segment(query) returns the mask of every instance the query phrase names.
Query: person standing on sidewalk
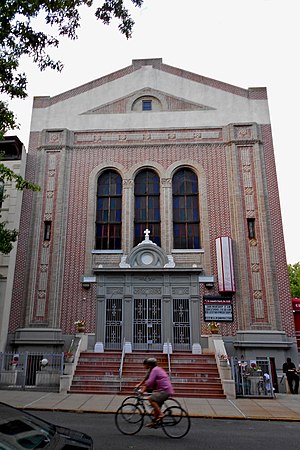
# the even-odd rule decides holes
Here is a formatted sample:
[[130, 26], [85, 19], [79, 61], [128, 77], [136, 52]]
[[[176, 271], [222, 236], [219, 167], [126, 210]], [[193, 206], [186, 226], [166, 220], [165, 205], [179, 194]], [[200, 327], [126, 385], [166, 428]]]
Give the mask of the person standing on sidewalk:
[[296, 371], [296, 367], [294, 363], [290, 360], [292, 359], [288, 357], [286, 361], [283, 365], [283, 373], [285, 373], [287, 378], [288, 383], [291, 394], [298, 394], [299, 384], [299, 377]]

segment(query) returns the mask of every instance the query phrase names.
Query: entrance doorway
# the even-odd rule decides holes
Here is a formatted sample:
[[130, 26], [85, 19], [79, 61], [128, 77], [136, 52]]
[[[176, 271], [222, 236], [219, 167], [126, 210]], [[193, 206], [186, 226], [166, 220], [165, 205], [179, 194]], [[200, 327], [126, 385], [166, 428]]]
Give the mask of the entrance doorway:
[[140, 299], [134, 299], [133, 335], [133, 348], [136, 350], [162, 350], [161, 321], [161, 299], [145, 298]]
[[122, 298], [115, 299], [109, 298], [106, 303], [106, 311], [105, 334], [105, 347], [108, 349], [117, 350], [121, 349], [122, 335]]
[[186, 299], [173, 299], [173, 341], [174, 349], [179, 351], [190, 350], [190, 318], [189, 303], [189, 299], [185, 298]]

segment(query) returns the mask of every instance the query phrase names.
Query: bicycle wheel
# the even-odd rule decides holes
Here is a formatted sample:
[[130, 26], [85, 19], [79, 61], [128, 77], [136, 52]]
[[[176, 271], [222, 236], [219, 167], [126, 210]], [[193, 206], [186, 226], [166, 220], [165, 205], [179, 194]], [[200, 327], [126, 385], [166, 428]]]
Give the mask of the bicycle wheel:
[[183, 408], [176, 406], [172, 406], [164, 411], [165, 416], [162, 418], [161, 423], [163, 430], [167, 436], [171, 438], [178, 439], [183, 437], [189, 432], [191, 424], [190, 418], [187, 412]]
[[141, 409], [137, 405], [130, 403], [125, 404], [121, 405], [115, 414], [115, 422], [116, 426], [120, 432], [126, 435], [133, 435], [139, 432], [142, 427], [144, 422], [144, 416]]
[[136, 396], [127, 396], [123, 401], [121, 405], [122, 407], [122, 405], [130, 403], [135, 405], [139, 407], [146, 413], [146, 410], [144, 405], [142, 401], [139, 401], [138, 397]]
[[171, 407], [174, 406], [182, 408], [181, 407], [181, 405], [179, 401], [174, 398], [170, 397], [163, 403], [163, 404], [161, 408], [162, 412], [165, 412], [166, 409]]

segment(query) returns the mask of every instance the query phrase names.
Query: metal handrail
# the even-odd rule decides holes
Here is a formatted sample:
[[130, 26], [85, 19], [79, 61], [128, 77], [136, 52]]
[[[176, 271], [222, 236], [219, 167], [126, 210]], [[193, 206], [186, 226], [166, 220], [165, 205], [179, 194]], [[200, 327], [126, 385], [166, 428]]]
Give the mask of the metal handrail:
[[121, 358], [119, 372], [120, 386], [120, 390], [121, 392], [122, 380], [122, 374], [124, 361], [125, 353], [125, 344], [126, 342], [124, 337], [122, 352]]
[[169, 377], [171, 377], [171, 364], [170, 351], [170, 347], [169, 338], [167, 341], [167, 349], [168, 363], [168, 367]]

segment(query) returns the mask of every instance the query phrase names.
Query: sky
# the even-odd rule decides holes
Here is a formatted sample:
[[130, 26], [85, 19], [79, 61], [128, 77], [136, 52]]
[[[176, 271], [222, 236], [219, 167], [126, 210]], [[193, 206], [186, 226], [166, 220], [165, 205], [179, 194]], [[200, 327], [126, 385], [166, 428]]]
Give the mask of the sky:
[[49, 69], [41, 73], [31, 60], [21, 60], [21, 67], [28, 76], [28, 99], [9, 102], [16, 115], [21, 128], [16, 133], [27, 149], [33, 96], [55, 95], [130, 65], [133, 59], [150, 58], [162, 58], [164, 63], [214, 79], [244, 88], [255, 87], [267, 87], [284, 231], [287, 262], [292, 265], [300, 261], [299, 221], [300, 217], [299, 200], [300, 157], [299, 142], [297, 136], [300, 96], [298, 85], [300, 79], [299, 56], [300, 29], [299, 24], [299, 0], [289, 0], [285, 2], [278, 0], [144, 0], [143, 7], [134, 9], [127, 0], [135, 22], [133, 37], [128, 40], [118, 31], [116, 20], [108, 27], [96, 20], [90, 7], [81, 10], [82, 21], [76, 42], [61, 38], [59, 48], [51, 51], [51, 55], [65, 64], [61, 74]]

